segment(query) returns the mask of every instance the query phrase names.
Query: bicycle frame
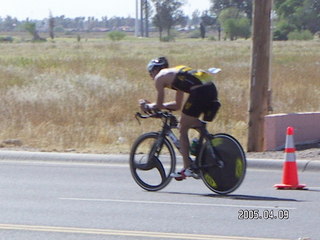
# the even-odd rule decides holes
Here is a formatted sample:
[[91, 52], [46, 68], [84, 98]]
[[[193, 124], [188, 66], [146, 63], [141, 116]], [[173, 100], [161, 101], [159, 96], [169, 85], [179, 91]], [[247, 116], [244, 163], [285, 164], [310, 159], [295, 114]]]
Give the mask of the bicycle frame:
[[[139, 113], [136, 114], [136, 117], [145, 118], [153, 117], [158, 118], [162, 118], [163, 123], [162, 130], [158, 132], [160, 136], [157, 140], [156, 143], [150, 152], [149, 157], [155, 156], [159, 156], [164, 140], [164, 138], [168, 136], [176, 148], [180, 151], [180, 142], [179, 140], [172, 130], [172, 128], [176, 128], [178, 126], [174, 125], [172, 127], [171, 120], [176, 121], [176, 118], [172, 114], [164, 112], [155, 113], [150, 115], [142, 115]], [[209, 138], [210, 134], [206, 127], [206, 122], [199, 120], [202, 126], [194, 128], [199, 132], [199, 143], [196, 149], [196, 157], [192, 164], [192, 168], [197, 171], [201, 168], [216, 166], [223, 164], [213, 147], [213, 153], [212, 151], [213, 158], [217, 161], [210, 165], [200, 166], [199, 161], [200, 161], [199, 156], [201, 150], [205, 140], [209, 141], [211, 139]]]
[[157, 140], [154, 146], [150, 152], [149, 157], [151, 157], [155, 155], [158, 156], [162, 147], [163, 142], [165, 137], [168, 136], [176, 148], [180, 151], [180, 142], [178, 138], [176, 136], [171, 129], [178, 126], [174, 125], [171, 122], [173, 121], [177, 121], [175, 117], [172, 115], [161, 112], [161, 116], [159, 112], [154, 114], [148, 115], [141, 115], [140, 113], [136, 113], [136, 118], [138, 121], [140, 123], [137, 117], [144, 118], [154, 117], [158, 118], [162, 118], [163, 123], [162, 130], [158, 132], [160, 136]]

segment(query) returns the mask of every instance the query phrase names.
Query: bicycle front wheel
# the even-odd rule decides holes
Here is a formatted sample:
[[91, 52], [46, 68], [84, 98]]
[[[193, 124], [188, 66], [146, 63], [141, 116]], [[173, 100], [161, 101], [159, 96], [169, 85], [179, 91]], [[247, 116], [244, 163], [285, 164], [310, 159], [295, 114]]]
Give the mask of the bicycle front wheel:
[[170, 183], [171, 179], [170, 174], [175, 171], [176, 159], [175, 153], [171, 143], [165, 137], [159, 144], [158, 140], [160, 136], [159, 133], [151, 132], [142, 135], [135, 141], [132, 147], [130, 155], [130, 168], [133, 178], [138, 185], [144, 189], [150, 191], [157, 191], [162, 189]]
[[208, 188], [214, 192], [221, 194], [227, 194], [232, 192], [238, 188], [241, 184], [245, 176], [246, 170], [246, 159], [245, 154], [242, 147], [238, 141], [233, 137], [227, 134], [217, 134], [215, 135], [210, 135], [210, 137], [203, 146], [200, 152], [199, 159], [200, 170], [202, 179]]

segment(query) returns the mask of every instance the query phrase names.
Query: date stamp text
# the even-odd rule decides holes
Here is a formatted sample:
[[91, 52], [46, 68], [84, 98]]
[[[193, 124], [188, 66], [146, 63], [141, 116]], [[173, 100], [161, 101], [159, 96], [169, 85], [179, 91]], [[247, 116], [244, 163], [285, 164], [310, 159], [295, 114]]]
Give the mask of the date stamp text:
[[241, 220], [288, 220], [290, 217], [290, 213], [288, 209], [267, 209], [263, 210], [257, 209], [240, 209], [238, 212], [238, 219]]

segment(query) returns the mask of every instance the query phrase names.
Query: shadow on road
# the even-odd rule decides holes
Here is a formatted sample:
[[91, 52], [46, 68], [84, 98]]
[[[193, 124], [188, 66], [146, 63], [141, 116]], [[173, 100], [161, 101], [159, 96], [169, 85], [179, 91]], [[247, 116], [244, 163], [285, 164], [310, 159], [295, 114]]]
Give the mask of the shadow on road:
[[208, 194], [210, 195], [206, 195], [206, 196], [214, 198], [223, 198], [237, 200], [242, 200], [259, 201], [280, 201], [297, 202], [303, 202], [301, 201], [296, 199], [286, 198], [282, 198], [265, 196], [247, 195], [230, 195], [220, 196], [222, 195]]
[[[303, 201], [295, 199], [289, 198], [282, 198], [265, 196], [247, 195], [241, 195], [231, 194], [227, 195], [209, 194], [204, 194], [180, 192], [164, 192], [162, 191], [162, 193], [171, 194], [184, 195], [190, 195], [206, 197], [214, 198], [219, 199], [241, 200], [258, 201], [276, 201], [281, 202], [279, 201], [290, 202], [303, 202]], [[161, 192], [157, 192], [160, 193], [161, 193]]]

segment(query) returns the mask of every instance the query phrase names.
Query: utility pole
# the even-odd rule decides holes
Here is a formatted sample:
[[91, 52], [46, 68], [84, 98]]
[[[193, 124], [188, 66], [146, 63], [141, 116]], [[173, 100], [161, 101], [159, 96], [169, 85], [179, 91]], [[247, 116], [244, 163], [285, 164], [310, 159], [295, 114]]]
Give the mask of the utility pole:
[[141, 33], [141, 37], [144, 37], [144, 0], [140, 0], [140, 26], [141, 30], [140, 28]]
[[250, 152], [259, 152], [263, 151], [264, 139], [264, 118], [268, 113], [269, 103], [270, 103], [269, 99], [271, 96], [269, 88], [271, 49], [271, 13], [273, 1], [271, 0], [254, 0], [253, 23], [253, 38], [251, 72], [250, 92], [249, 115], [248, 138], [247, 150]]
[[145, 31], [146, 33], [145, 35], [148, 39], [149, 35], [149, 5], [148, 0], [145, 0], [145, 9], [144, 7], [145, 13]]
[[138, 37], [139, 33], [139, 0], [136, 0], [136, 10], [135, 25], [135, 36]]

